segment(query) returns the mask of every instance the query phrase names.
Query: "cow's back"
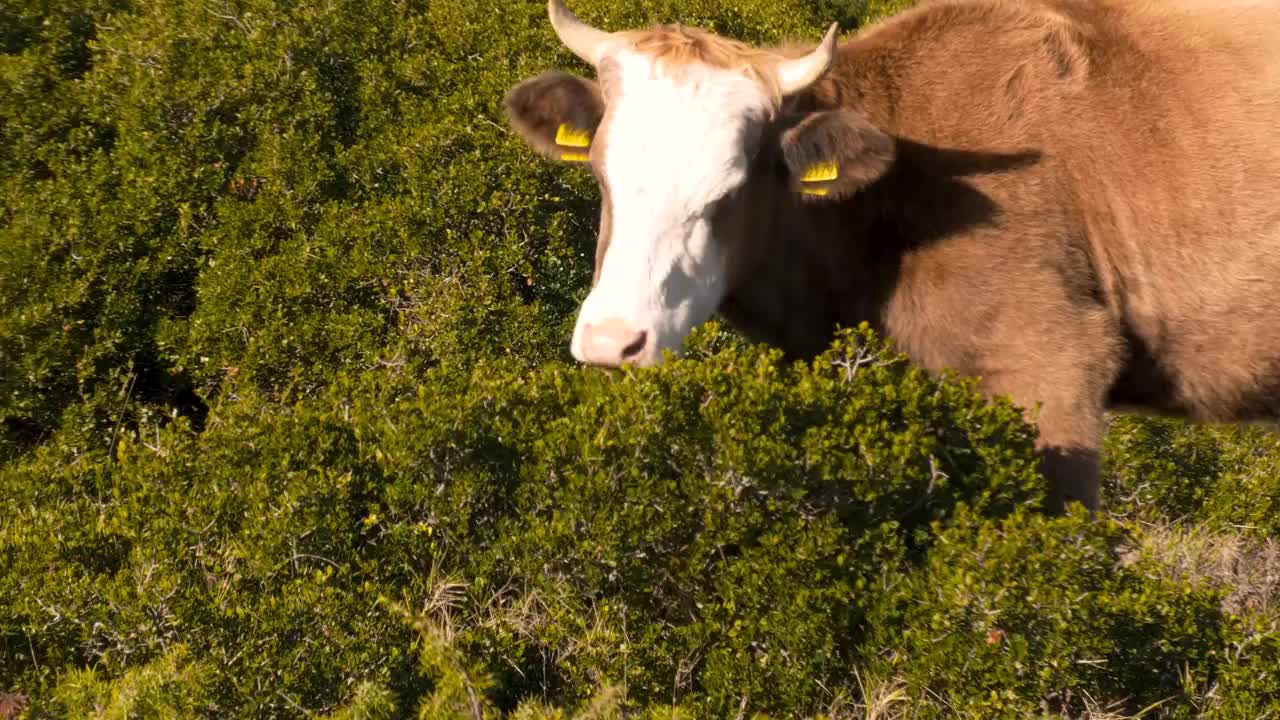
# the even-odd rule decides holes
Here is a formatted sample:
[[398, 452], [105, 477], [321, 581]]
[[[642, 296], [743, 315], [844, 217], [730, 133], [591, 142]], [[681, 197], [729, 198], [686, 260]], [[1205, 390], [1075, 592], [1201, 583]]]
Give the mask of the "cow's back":
[[[1280, 139], [1280, 1], [1137, 0], [935, 0], [860, 36], [846, 50], [846, 72], [831, 92], [854, 98], [873, 120], [903, 139], [905, 160], [924, 167], [951, 149], [1011, 157], [1034, 155], [1038, 162], [971, 174], [964, 183], [998, 208], [998, 220], [947, 239], [922, 262], [948, 266], [950, 272], [982, 272], [982, 262], [1003, 267], [1011, 292], [1019, 292], [1019, 270], [1034, 264], [1063, 266], [1083, 287], [1096, 282], [1101, 304], [1122, 337], [1127, 365], [1116, 398], [1212, 418], [1229, 418], [1280, 412]], [[1064, 310], [1063, 322], [1098, 321], [1090, 307]], [[947, 205], [925, 200], [930, 213]]]
[[[1098, 79], [1101, 123], [1075, 125], [1075, 142], [1092, 150], [1076, 156], [1068, 146], [1059, 150], [1066, 158], [1080, 157], [1072, 176], [1098, 270], [1128, 334], [1134, 359], [1117, 393], [1122, 399], [1176, 407], [1201, 418], [1228, 419], [1280, 413], [1280, 253], [1280, 4], [1273, 0], [1217, 3], [1191, 0], [1163, 2], [1114, 2], [1109, 10], [1119, 29], [1128, 31], [1133, 44], [1122, 46], [1143, 74], [1127, 78], [1120, 56]], [[1141, 393], [1168, 387], [1173, 397], [1142, 397]], [[1114, 140], [1098, 136], [1109, 126], [1121, 131]]]

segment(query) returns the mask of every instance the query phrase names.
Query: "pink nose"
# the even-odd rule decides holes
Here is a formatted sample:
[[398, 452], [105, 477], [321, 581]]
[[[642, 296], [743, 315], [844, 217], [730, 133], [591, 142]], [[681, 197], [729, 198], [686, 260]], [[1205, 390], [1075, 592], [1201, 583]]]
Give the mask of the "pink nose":
[[590, 364], [608, 366], [617, 366], [625, 362], [635, 362], [644, 356], [650, 336], [646, 331], [632, 329], [622, 318], [610, 317], [598, 323], [587, 323], [582, 326], [581, 348], [584, 360]]

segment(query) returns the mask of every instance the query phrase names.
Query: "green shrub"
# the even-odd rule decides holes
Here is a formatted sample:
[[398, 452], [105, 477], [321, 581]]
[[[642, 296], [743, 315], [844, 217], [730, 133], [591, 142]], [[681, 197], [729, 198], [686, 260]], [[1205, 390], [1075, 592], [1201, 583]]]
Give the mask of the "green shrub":
[[[287, 404], [233, 385], [200, 434], [183, 421], [123, 432], [114, 459], [80, 454], [74, 464], [45, 447], [0, 477], [14, 491], [0, 535], [13, 568], [0, 578], [5, 650], [0, 668], [49, 713], [48, 698], [134, 697], [118, 688], [177, 681], [188, 665], [165, 659], [179, 641], [199, 664], [198, 684], [177, 695], [209, 715], [293, 716], [305, 711], [366, 713], [452, 707], [467, 686], [447, 683], [449, 663], [472, 668], [474, 693], [495, 713], [538, 699], [551, 705], [585, 707], [606, 687], [622, 688], [628, 708], [678, 704], [699, 717], [720, 717], [742, 708], [785, 716], [815, 713], [860, 694], [859, 672], [899, 682], [919, 713], [938, 714], [937, 698], [987, 717], [1079, 708], [1080, 698], [1189, 706], [1197, 696], [1179, 684], [1184, 672], [1211, 683], [1242, 630], [1220, 607], [1218, 591], [1168, 579], [1144, 561], [1125, 562], [1126, 529], [1080, 516], [1048, 521], [1026, 511], [1044, 497], [1032, 454], [1033, 434], [1012, 406], [983, 402], [972, 384], [932, 380], [863, 336], [851, 335], [811, 365], [784, 363], [775, 351], [742, 347], [707, 328], [689, 357], [649, 371], [608, 373], [552, 365], [529, 373], [486, 364], [466, 374], [442, 366], [419, 378], [396, 369], [339, 378], [325, 392]], [[410, 610], [442, 628], [448, 663], [420, 661], [424, 642], [401, 617]], [[1251, 677], [1261, 663], [1228, 665], [1227, 680]]]
[[1242, 530], [1256, 536], [1280, 537], [1280, 435], [1273, 429], [1243, 426], [1189, 425], [1180, 421], [1145, 417], [1116, 417], [1107, 439], [1105, 492], [1111, 512], [1143, 521], [1159, 522], [1163, 517], [1220, 530]]
[[1130, 531], [1118, 523], [1091, 519], [1082, 511], [1065, 518], [1049, 519], [1021, 511], [998, 523], [974, 522], [966, 518], [940, 532], [926, 569], [895, 589], [872, 625], [879, 628], [884, 662], [878, 674], [902, 676], [936, 714], [945, 708], [960, 708], [970, 717], [1029, 717], [1046, 711], [1074, 718], [1090, 709], [1091, 703], [1123, 701], [1123, 709], [1132, 714], [1157, 703], [1184, 709], [1197, 699], [1196, 688], [1183, 687], [1186, 674], [1202, 680], [1214, 675], [1227, 639], [1235, 636], [1214, 592], [1165, 579], [1160, 569], [1144, 562], [1128, 563], [1124, 555], [1137, 544]]
[[129, 718], [144, 720], [193, 716], [208, 700], [206, 694], [207, 668], [190, 661], [185, 647], [177, 645], [163, 655], [148, 663], [129, 669], [120, 678], [105, 680], [92, 669], [70, 671], [63, 677], [54, 692], [54, 706], [67, 717], [92, 718], [96, 720], [125, 720]]
[[1226, 661], [1215, 689], [1217, 700], [1205, 713], [1208, 718], [1261, 718], [1274, 717], [1280, 710], [1280, 633], [1274, 625], [1270, 630], [1256, 633], [1229, 646], [1225, 651]]
[[[208, 680], [223, 711], [289, 712], [285, 698], [322, 708], [372, 676], [404, 698], [420, 692], [405, 631], [376, 601], [378, 597], [420, 609], [447, 578], [458, 578], [479, 618], [456, 629], [459, 649], [500, 672], [495, 691], [503, 708], [533, 693], [583, 701], [606, 679], [626, 684], [630, 698], [647, 701], [687, 695], [712, 715], [736, 708], [745, 692], [759, 709], [815, 708], [858, 661], [852, 641], [878, 588], [931, 546], [929, 523], [946, 519], [960, 502], [990, 517], [1042, 499], [1029, 429], [1012, 406], [985, 404], [971, 384], [940, 383], [853, 338], [812, 365], [787, 366], [772, 350], [730, 347], [645, 372], [614, 374], [551, 367], [528, 374], [489, 366], [466, 375], [442, 367], [419, 379], [392, 370], [338, 383], [328, 393], [290, 405], [273, 403], [251, 387], [214, 409], [207, 429], [197, 435], [183, 422], [123, 433], [116, 459], [65, 465], [49, 450], [10, 467], [2, 480], [17, 493], [5, 509], [3, 544], [15, 562], [0, 584], [8, 646], [1, 669], [33, 689], [57, 680], [49, 670], [88, 662], [107, 675], [123, 673], [180, 639], [213, 669]], [[538, 603], [514, 626], [507, 604], [518, 600]]]

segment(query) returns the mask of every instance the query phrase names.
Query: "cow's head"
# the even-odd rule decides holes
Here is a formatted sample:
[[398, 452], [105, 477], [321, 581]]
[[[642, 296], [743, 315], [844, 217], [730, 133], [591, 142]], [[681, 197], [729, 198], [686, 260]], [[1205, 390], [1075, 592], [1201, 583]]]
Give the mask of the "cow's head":
[[[602, 209], [593, 288], [580, 309], [571, 345], [572, 355], [583, 363], [649, 365], [661, 359], [662, 349], [678, 350], [690, 329], [711, 317], [733, 285], [734, 234], [741, 234], [759, 194], [747, 190], [751, 181], [774, 183], [818, 201], [839, 200], [882, 173], [892, 156], [892, 141], [855, 114], [841, 111], [814, 112], [780, 132], [775, 121], [785, 99], [810, 87], [829, 69], [835, 57], [838, 26], [833, 24], [818, 48], [798, 58], [754, 48], [706, 33], [675, 27], [611, 34], [583, 24], [557, 0], [549, 0], [550, 20], [562, 43], [597, 70], [598, 82], [555, 71], [522, 82], [509, 92], [503, 105], [514, 128], [535, 149], [552, 160], [589, 164], [601, 187]], [[761, 155], [778, 159], [784, 173], [758, 172]]]

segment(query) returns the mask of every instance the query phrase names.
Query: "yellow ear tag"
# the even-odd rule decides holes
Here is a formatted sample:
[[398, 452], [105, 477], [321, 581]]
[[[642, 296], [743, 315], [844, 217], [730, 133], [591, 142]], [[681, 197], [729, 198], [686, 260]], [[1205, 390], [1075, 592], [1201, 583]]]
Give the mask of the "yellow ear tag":
[[[555, 139], [557, 145], [564, 148], [590, 148], [591, 140], [589, 131], [574, 128], [567, 124], [561, 124], [558, 128]], [[572, 151], [561, 152], [561, 160], [568, 162], [589, 162], [589, 156], [586, 152]]]
[[[801, 182], [824, 182], [834, 180], [838, 178], [838, 169], [835, 161], [829, 161], [816, 163], [809, 168], [801, 178]], [[820, 194], [814, 191], [814, 194]], [[821, 194], [827, 194], [823, 191]]]
[[573, 128], [567, 124], [561, 124], [558, 129], [555, 140], [556, 144], [563, 147], [586, 148], [590, 146], [591, 142], [589, 131]]
[[816, 189], [808, 188], [802, 188], [801, 191], [803, 194], [822, 197], [828, 195], [829, 191], [827, 188], [820, 188]]

